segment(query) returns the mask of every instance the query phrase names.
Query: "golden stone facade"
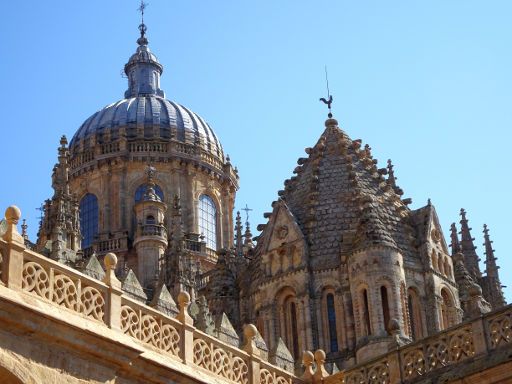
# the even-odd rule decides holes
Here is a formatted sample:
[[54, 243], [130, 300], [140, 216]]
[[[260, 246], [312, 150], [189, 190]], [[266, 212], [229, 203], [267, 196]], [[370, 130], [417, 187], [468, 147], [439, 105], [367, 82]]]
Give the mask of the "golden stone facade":
[[488, 229], [484, 228], [486, 271], [481, 273], [465, 210], [461, 210], [460, 232], [452, 225], [450, 246], [446, 243], [433, 203], [413, 211], [397, 184], [392, 164], [378, 169], [370, 147], [348, 137], [330, 113], [318, 142], [305, 153], [266, 216], [267, 223], [257, 227], [261, 233], [254, 239], [247, 222], [245, 232], [239, 214], [232, 220], [239, 175], [211, 127], [199, 115], [166, 98], [159, 81], [164, 68], [148, 47], [145, 25], [141, 23], [137, 49], [124, 68], [129, 83], [124, 98], [101, 109], [84, 122], [69, 143], [62, 136], [52, 177], [53, 197], [44, 203], [44, 213], [36, 244], [16, 230], [22, 213], [14, 206], [7, 209], [0, 239], [1, 262], [0, 307], [1, 340], [0, 351], [0, 378], [2, 383], [174, 383], [233, 383], [250, 384], [335, 383], [508, 382], [512, 341], [512, 308], [505, 303]]

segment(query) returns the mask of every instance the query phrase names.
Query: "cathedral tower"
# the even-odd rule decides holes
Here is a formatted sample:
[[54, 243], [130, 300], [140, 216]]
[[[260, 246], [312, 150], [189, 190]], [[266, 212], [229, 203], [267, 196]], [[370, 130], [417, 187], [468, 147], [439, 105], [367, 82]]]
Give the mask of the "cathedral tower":
[[[150, 49], [146, 33], [146, 26], [142, 21], [136, 51], [129, 59], [124, 69], [129, 83], [124, 98], [108, 105], [87, 119], [74, 135], [68, 148], [64, 148], [66, 165], [58, 165], [56, 177], [61, 181], [60, 170], [63, 166], [66, 171], [66, 191], [77, 198], [76, 212], [80, 211], [80, 234], [69, 238], [82, 243], [74, 245], [83, 249], [83, 266], [94, 252], [100, 259], [108, 252], [115, 252], [119, 259], [119, 274], [132, 268], [147, 289], [160, 268], [158, 264], [166, 250], [171, 229], [177, 227], [173, 221], [178, 217], [165, 207], [172, 207], [174, 197], [178, 195], [181, 207], [180, 224], [183, 231], [183, 246], [194, 265], [199, 265], [202, 271], [211, 269], [217, 259], [217, 251], [233, 244], [233, 223], [232, 214], [239, 176], [226, 155], [217, 136], [204, 119], [189, 109], [166, 98], [160, 84], [163, 67]], [[148, 183], [146, 171], [148, 162], [152, 167], [152, 180]], [[44, 225], [39, 242], [46, 243], [48, 235]], [[157, 231], [149, 236], [149, 227]], [[60, 246], [64, 239], [54, 243]], [[53, 225], [54, 231], [61, 231]]]

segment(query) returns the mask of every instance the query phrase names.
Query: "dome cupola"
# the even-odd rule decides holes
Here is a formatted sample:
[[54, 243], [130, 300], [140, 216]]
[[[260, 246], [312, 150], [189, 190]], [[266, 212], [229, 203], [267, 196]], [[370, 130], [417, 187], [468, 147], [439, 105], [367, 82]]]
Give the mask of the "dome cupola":
[[150, 50], [148, 46], [148, 40], [145, 35], [147, 29], [143, 21], [139, 26], [141, 36], [137, 39], [138, 47], [135, 54], [132, 55], [124, 68], [124, 72], [128, 78], [129, 85], [128, 89], [125, 93], [125, 98], [153, 95], [165, 97], [164, 93], [160, 88], [160, 77], [163, 71], [163, 66], [159, 63], [157, 58]]

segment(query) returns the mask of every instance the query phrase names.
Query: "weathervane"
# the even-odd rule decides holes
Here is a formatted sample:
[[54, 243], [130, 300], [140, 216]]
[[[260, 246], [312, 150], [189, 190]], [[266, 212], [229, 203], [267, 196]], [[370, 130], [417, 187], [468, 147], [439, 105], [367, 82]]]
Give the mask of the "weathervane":
[[246, 225], [248, 224], [249, 220], [249, 212], [253, 210], [254, 209], [250, 209], [247, 204], [246, 204], [245, 208], [242, 208], [243, 212], [244, 210], [246, 214]]
[[328, 117], [331, 118], [332, 118], [331, 107], [332, 101], [333, 103], [333, 98], [331, 94], [330, 95], [329, 84], [328, 79], [327, 66], [325, 66], [326, 88], [327, 86], [327, 99], [323, 98], [320, 98], [320, 102], [321, 101], [327, 105], [329, 110]]

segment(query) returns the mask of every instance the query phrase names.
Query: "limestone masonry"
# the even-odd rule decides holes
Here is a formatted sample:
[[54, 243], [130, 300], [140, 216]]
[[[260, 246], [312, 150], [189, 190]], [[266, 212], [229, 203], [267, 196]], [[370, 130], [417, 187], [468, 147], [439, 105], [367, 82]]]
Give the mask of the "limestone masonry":
[[166, 97], [159, 83], [164, 68], [149, 48], [145, 25], [141, 23], [137, 49], [124, 68], [129, 83], [124, 98], [101, 109], [85, 121], [69, 142], [62, 136], [52, 177], [53, 196], [46, 201], [36, 243], [29, 240], [23, 223], [21, 235], [16, 228], [22, 213], [14, 206], [8, 207], [0, 231], [0, 383], [259, 383], [263, 384], [308, 383], [498, 383], [512, 382], [512, 310], [505, 301], [488, 227], [484, 225], [485, 271], [481, 270], [466, 212], [461, 208], [459, 225], [452, 224], [448, 245], [432, 202], [413, 211], [396, 181], [392, 162], [379, 169], [369, 146], [349, 137], [330, 114], [319, 140], [299, 158], [293, 176], [287, 180], [254, 238], [248, 223], [243, 224], [239, 213], [233, 218], [239, 176], [215, 133], [202, 117]]

